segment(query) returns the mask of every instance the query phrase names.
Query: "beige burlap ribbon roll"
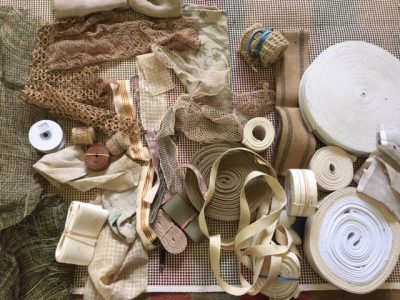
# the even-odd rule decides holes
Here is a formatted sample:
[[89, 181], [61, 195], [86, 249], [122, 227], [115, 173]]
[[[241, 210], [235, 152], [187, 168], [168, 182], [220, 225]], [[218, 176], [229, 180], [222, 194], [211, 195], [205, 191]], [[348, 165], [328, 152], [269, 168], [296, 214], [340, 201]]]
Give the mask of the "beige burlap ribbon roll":
[[317, 212], [307, 220], [304, 244], [304, 248], [307, 259], [313, 269], [329, 282], [336, 286], [349, 292], [361, 294], [370, 292], [380, 287], [389, 276], [396, 264], [400, 253], [400, 226], [394, 215], [389, 212], [382, 203], [357, 192], [355, 188], [346, 188], [332, 193], [320, 202]]
[[399, 113], [400, 107], [400, 100], [398, 96], [400, 92], [400, 61], [391, 54], [379, 47], [365, 42], [355, 41], [350, 41], [333, 45], [319, 55], [305, 73], [301, 81], [299, 93], [299, 99], [301, 111], [309, 129], [317, 135], [325, 144], [338, 146], [349, 152], [358, 156], [365, 156], [376, 150], [376, 137], [380, 124], [387, 128], [400, 127]]
[[101, 208], [101, 206], [75, 201], [73, 201], [69, 208], [64, 231], [60, 239], [56, 249], [55, 255], [57, 262], [79, 265], [89, 265], [92, 259], [97, 239], [103, 226], [107, 219], [108, 215], [108, 211]]
[[280, 124], [278, 134], [278, 142], [276, 151], [274, 155], [274, 167], [278, 174], [284, 176], [288, 169], [297, 168], [303, 169], [308, 167], [309, 162], [316, 149], [316, 141], [313, 135], [306, 128], [300, 113], [298, 101], [298, 93], [300, 80], [302, 75], [309, 63], [309, 33], [301, 31], [299, 32], [285, 32], [284, 35], [288, 39], [290, 44], [287, 50], [284, 52], [283, 57], [278, 63], [276, 69], [276, 109], [280, 120]]
[[287, 203], [286, 208], [289, 216], [300, 216], [304, 217], [312, 215], [316, 211], [318, 199], [318, 195], [317, 184], [313, 171], [306, 169], [289, 169], [285, 181], [285, 186], [284, 186], [287, 197]]
[[353, 163], [357, 158], [347, 153], [339, 147], [333, 146], [326, 146], [316, 151], [312, 159], [311, 159], [309, 167], [314, 172], [319, 189], [325, 191], [333, 191], [341, 189], [349, 185], [353, 177], [354, 172], [353, 167]]
[[248, 148], [256, 152], [261, 152], [265, 150], [270, 147], [274, 139], [275, 135], [275, 129], [273, 123], [266, 118], [258, 117], [252, 119], [248, 121], [244, 127], [243, 132], [243, 139], [242, 143]]
[[[240, 151], [232, 150], [230, 157], [233, 159], [224, 159], [219, 166], [219, 172], [216, 181], [212, 201], [208, 204], [205, 212], [208, 217], [215, 219], [226, 221], [238, 220], [240, 216], [240, 192], [243, 187], [244, 180], [249, 173], [253, 171], [261, 171], [268, 174], [275, 174], [271, 166], [264, 160], [259, 157], [255, 157], [252, 151]], [[213, 164], [221, 154], [238, 146], [240, 144], [213, 144], [204, 147], [194, 154], [190, 162], [191, 165], [198, 169], [205, 181], [209, 182]], [[203, 208], [204, 202], [202, 192], [197, 183], [197, 178], [194, 172], [188, 168], [185, 178], [185, 184], [186, 192], [193, 206], [199, 211]], [[249, 183], [246, 193], [250, 202], [249, 205], [252, 214], [256, 210], [265, 199], [265, 195], [269, 190], [261, 179]]]

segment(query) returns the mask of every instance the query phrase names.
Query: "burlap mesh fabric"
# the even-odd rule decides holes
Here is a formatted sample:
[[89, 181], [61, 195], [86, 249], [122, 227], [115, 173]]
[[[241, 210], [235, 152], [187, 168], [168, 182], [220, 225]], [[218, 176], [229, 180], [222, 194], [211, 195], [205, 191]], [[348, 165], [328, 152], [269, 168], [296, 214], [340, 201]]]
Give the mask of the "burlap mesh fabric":
[[42, 189], [35, 177], [31, 166], [39, 157], [35, 150], [30, 146], [26, 135], [34, 119], [44, 116], [43, 112], [31, 109], [28, 105], [22, 102], [19, 96], [20, 90], [26, 78], [31, 56], [30, 54], [34, 46], [34, 40], [37, 30], [37, 23], [29, 20], [27, 12], [5, 7], [0, 7], [0, 68], [1, 72], [0, 89], [0, 214], [0, 230], [16, 224], [33, 211], [39, 201]]
[[[6, 253], [6, 256], [0, 260], [0, 274], [6, 274], [0, 278], [0, 287], [4, 287], [0, 290], [0, 299], [30, 299], [34, 300], [41, 299], [73, 299], [69, 292], [73, 271], [73, 266], [64, 264], [60, 264], [55, 261], [54, 255], [58, 240], [63, 230], [68, 208], [62, 200], [54, 195], [44, 195], [36, 209], [32, 214], [16, 225], [0, 232], [0, 252]], [[14, 274], [9, 272], [14, 269]]]

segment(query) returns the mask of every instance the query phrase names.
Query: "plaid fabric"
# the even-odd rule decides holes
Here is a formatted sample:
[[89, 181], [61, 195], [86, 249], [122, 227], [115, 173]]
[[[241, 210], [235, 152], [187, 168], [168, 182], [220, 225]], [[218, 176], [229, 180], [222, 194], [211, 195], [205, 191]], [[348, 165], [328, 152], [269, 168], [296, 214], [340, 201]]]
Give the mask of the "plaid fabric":
[[[311, 61], [322, 51], [333, 44], [348, 40], [362, 40], [376, 44], [400, 58], [400, 12], [397, 1], [385, 0], [378, 1], [362, 0], [349, 1], [329, 0], [245, 0], [241, 1], [223, 0], [186, 0], [185, 3], [216, 6], [227, 11], [231, 60], [231, 86], [235, 92], [247, 92], [259, 89], [265, 80], [271, 88], [275, 86], [274, 75], [275, 71], [273, 66], [266, 68], [257, 65], [258, 72], [254, 71], [237, 52], [243, 32], [252, 24], [261, 22], [266, 26], [281, 30], [290, 31], [303, 29], [310, 32], [310, 55]], [[188, 247], [181, 255], [166, 255], [166, 268], [160, 273], [159, 266], [159, 255], [157, 250], [149, 252], [149, 267], [148, 271], [149, 289], [153, 291], [214, 291], [219, 290], [213, 277], [210, 267], [207, 241], [197, 244], [189, 243]], [[105, 78], [128, 79], [135, 74], [135, 64], [133, 59], [117, 63], [106, 63], [101, 66], [101, 75]], [[52, 20], [51, 0], [32, 1], [18, 0], [0, 0], [0, 4], [10, 4], [31, 9], [34, 14], [48, 20]], [[300, 283], [302, 288], [308, 290], [333, 288], [312, 270], [304, 258], [301, 262], [301, 272]], [[180, 163], [187, 163], [191, 157], [202, 145], [190, 142], [181, 135], [176, 136]], [[222, 276], [232, 283], [239, 283], [236, 271], [233, 253], [224, 253], [222, 264]], [[95, 191], [87, 193], [81, 193], [69, 188], [60, 192], [65, 201], [76, 199], [88, 201], [94, 198]], [[398, 264], [382, 288], [400, 288], [400, 264]], [[238, 299], [228, 295], [222, 294], [192, 295], [187, 294], [178, 296], [172, 294], [170, 299], [193, 299], [211, 297], [230, 299]], [[176, 88], [167, 94], [167, 102], [170, 106], [184, 90], [178, 79], [174, 76], [173, 80]], [[213, 228], [218, 228], [224, 235], [232, 235], [235, 229], [234, 224], [211, 222]], [[79, 124], [61, 119], [61, 124], [67, 135], [67, 144], [70, 140], [69, 133], [72, 127]], [[277, 120], [274, 113], [270, 113], [266, 116], [277, 126]], [[272, 151], [268, 150], [262, 155], [271, 162]], [[83, 270], [79, 269], [77, 283], [82, 282]], [[165, 294], [154, 295], [154, 299], [166, 299]], [[359, 160], [355, 168], [361, 165]]]

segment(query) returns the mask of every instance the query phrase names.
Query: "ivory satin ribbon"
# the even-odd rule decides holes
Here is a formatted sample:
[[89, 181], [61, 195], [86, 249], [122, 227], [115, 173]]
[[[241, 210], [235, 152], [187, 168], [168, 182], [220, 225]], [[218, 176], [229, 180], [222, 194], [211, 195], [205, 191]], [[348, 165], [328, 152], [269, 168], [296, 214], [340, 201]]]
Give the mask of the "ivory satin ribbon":
[[316, 151], [312, 159], [311, 159], [309, 167], [314, 172], [319, 189], [326, 191], [333, 191], [341, 189], [349, 185], [353, 177], [354, 172], [353, 167], [353, 163], [357, 158], [347, 153], [339, 147], [333, 146], [326, 146]]
[[101, 208], [100, 206], [81, 202], [73, 201], [69, 208], [64, 231], [56, 248], [55, 257], [58, 262], [79, 265], [89, 265], [92, 259], [97, 239], [103, 226], [107, 219], [108, 215], [108, 211]]
[[[282, 226], [277, 227], [277, 223], [280, 215], [286, 203], [286, 196], [283, 189], [277, 180], [275, 174], [271, 168], [271, 175], [258, 171], [251, 171], [247, 174], [240, 192], [240, 215], [238, 232], [234, 238], [228, 239], [222, 239], [220, 234], [210, 235], [205, 216], [206, 207], [211, 203], [216, 187], [216, 181], [220, 166], [225, 159], [233, 160], [235, 155], [242, 152], [247, 152], [254, 155], [254, 159], [259, 160], [268, 165], [259, 155], [245, 148], [233, 148], [224, 152], [214, 161], [209, 179], [209, 185], [208, 190], [204, 195], [204, 203], [199, 215], [199, 221], [200, 227], [203, 232], [210, 240], [210, 254], [211, 266], [215, 277], [219, 285], [227, 292], [234, 295], [242, 295], [246, 293], [255, 294], [259, 293], [262, 289], [275, 281], [281, 273], [281, 267], [282, 257], [289, 252], [293, 242], [289, 232]], [[240, 286], [233, 286], [224, 281], [220, 276], [220, 257], [222, 249], [231, 249], [235, 251], [239, 263], [252, 269], [253, 276], [251, 284], [240, 272]], [[257, 221], [251, 223], [250, 218], [250, 209], [246, 191], [247, 184], [256, 179], [262, 181], [269, 189], [269, 193], [266, 193], [264, 199], [270, 201], [269, 205], [263, 204], [263, 210], [259, 215]], [[198, 184], [202, 180], [198, 177]]]
[[287, 203], [286, 207], [288, 215], [292, 216], [304, 217], [312, 215], [316, 211], [318, 199], [318, 195], [317, 184], [313, 171], [306, 169], [289, 169], [285, 181], [285, 190], [287, 197]]
[[242, 144], [243, 144], [248, 148], [256, 152], [261, 152], [266, 150], [272, 143], [274, 139], [275, 135], [275, 131], [274, 126], [271, 121], [265, 118], [258, 117], [252, 119], [248, 121], [244, 127], [243, 138]]
[[346, 188], [332, 193], [320, 202], [317, 213], [307, 219], [304, 244], [304, 250], [308, 261], [314, 270], [329, 282], [340, 288], [353, 293], [364, 294], [379, 288], [390, 275], [397, 262], [400, 251], [400, 225], [394, 216], [380, 202], [356, 192], [356, 188]]
[[[207, 206], [206, 212], [207, 217], [220, 220], [229, 221], [238, 220], [240, 216], [240, 203], [239, 199], [244, 180], [249, 172], [258, 170], [268, 174], [275, 174], [271, 166], [263, 159], [259, 156], [255, 157], [252, 151], [240, 151], [232, 150], [232, 159], [226, 159], [221, 163], [219, 173], [216, 179], [215, 188], [212, 201]], [[198, 169], [205, 181], [208, 182], [212, 171], [212, 165], [219, 156], [226, 151], [234, 148], [237, 144], [224, 144], [213, 144], [202, 148], [194, 154], [190, 162], [191, 165]], [[196, 176], [192, 169], [188, 169], [185, 178], [185, 186], [188, 197], [195, 208], [200, 211], [204, 205], [204, 201], [201, 190], [198, 185]], [[265, 199], [264, 196], [268, 189], [262, 180], [255, 180], [250, 183], [246, 192], [250, 202], [250, 208], [252, 214]]]
[[316, 141], [313, 135], [307, 129], [302, 119], [299, 108], [298, 97], [298, 90], [301, 77], [309, 63], [309, 33], [301, 31], [299, 32], [283, 32], [290, 43], [288, 49], [286, 49], [281, 60], [277, 63], [276, 70], [276, 109], [279, 117], [280, 123], [279, 129], [277, 133], [278, 138], [276, 150], [274, 154], [274, 167], [278, 175], [285, 176], [287, 169], [307, 168], [310, 160], [316, 149]]
[[400, 123], [399, 113], [400, 109], [400, 61], [391, 54], [379, 47], [365, 42], [357, 41], [348, 41], [331, 46], [318, 56], [304, 74], [300, 86], [299, 95], [300, 109], [309, 130], [315, 133], [325, 144], [338, 146], [349, 152], [358, 156], [365, 156], [376, 150], [376, 135], [380, 125], [388, 128], [399, 127]]

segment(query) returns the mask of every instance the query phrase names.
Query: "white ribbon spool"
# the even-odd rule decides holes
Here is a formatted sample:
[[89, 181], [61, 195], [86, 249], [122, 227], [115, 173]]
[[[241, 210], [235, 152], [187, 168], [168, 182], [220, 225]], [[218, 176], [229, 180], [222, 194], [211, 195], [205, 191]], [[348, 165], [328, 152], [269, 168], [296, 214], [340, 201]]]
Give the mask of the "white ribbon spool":
[[301, 216], [303, 217], [312, 215], [316, 211], [318, 199], [318, 195], [317, 184], [313, 171], [306, 169], [289, 169], [286, 176], [284, 188], [287, 196], [287, 201], [286, 208], [288, 216]]
[[354, 172], [353, 167], [353, 162], [357, 159], [338, 147], [334, 146], [326, 146], [316, 151], [310, 162], [309, 168], [314, 172], [319, 189], [325, 191], [333, 191], [341, 189], [349, 185], [353, 177]]
[[55, 152], [59, 150], [64, 146], [65, 142], [65, 137], [63, 131], [59, 125], [55, 122], [50, 120], [41, 120], [32, 125], [29, 131], [28, 137], [31, 145], [37, 150], [43, 153], [50, 153]]
[[370, 292], [380, 287], [390, 275], [396, 265], [400, 251], [400, 226], [394, 215], [387, 210], [382, 203], [356, 192], [356, 188], [346, 188], [332, 193], [320, 202], [317, 213], [307, 219], [304, 243], [304, 250], [308, 261], [314, 270], [329, 282], [336, 286], [349, 292], [362, 294]]
[[365, 156], [376, 150], [376, 137], [380, 124], [388, 128], [399, 127], [400, 96], [400, 61], [383, 49], [369, 43], [356, 41], [350, 41], [331, 46], [319, 55], [306, 71], [301, 80], [299, 91], [299, 103], [303, 118], [308, 128], [318, 136], [325, 144], [338, 146], [357, 156]]
[[108, 216], [108, 211], [101, 208], [101, 206], [81, 202], [73, 201], [70, 206], [66, 220], [65, 229], [58, 243], [55, 254], [56, 260], [61, 263], [65, 263], [77, 265], [89, 265], [93, 257], [95, 244], [102, 228]]
[[248, 121], [244, 127], [243, 138], [242, 144], [243, 144], [248, 148], [258, 153], [266, 150], [272, 143], [274, 139], [275, 135], [275, 130], [272, 122], [265, 118], [258, 117], [252, 119]]

